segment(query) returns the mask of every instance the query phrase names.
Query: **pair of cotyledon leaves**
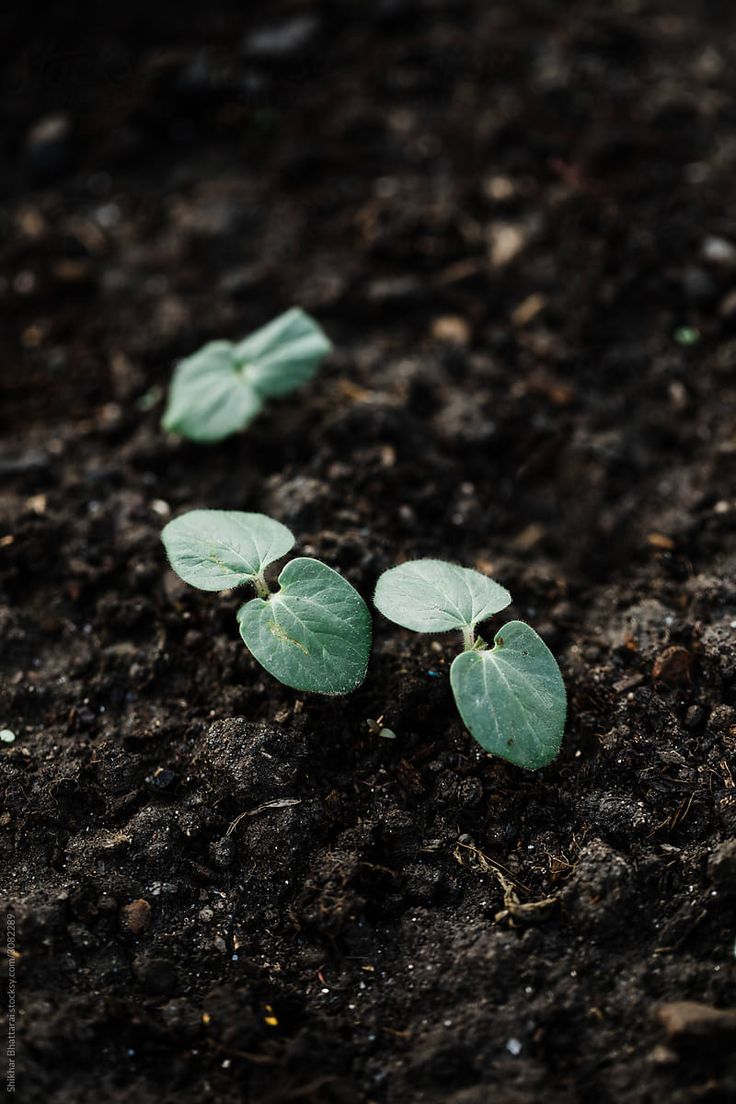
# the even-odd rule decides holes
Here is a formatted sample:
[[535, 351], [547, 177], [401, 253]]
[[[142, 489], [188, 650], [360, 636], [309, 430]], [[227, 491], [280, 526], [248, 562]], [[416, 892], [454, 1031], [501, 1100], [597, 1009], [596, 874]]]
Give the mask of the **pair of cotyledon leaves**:
[[[241, 636], [256, 659], [281, 682], [296, 689], [336, 695], [350, 692], [365, 679], [371, 644], [371, 618], [367, 606], [355, 589], [336, 571], [315, 559], [299, 557], [286, 564], [278, 578], [279, 589], [266, 598], [255, 597], [240, 607], [237, 615]], [[565, 722], [566, 696], [558, 664], [539, 636], [527, 624], [512, 620], [496, 634], [493, 648], [473, 648], [457, 655], [450, 669], [451, 686], [461, 718], [482, 748], [526, 769], [536, 769], [549, 763], [559, 752]], [[264, 592], [263, 571], [293, 547], [294, 537], [284, 525], [261, 514], [197, 509], [169, 523], [161, 534], [172, 567], [183, 580], [202, 590], [218, 591], [249, 583]], [[472, 633], [477, 624], [510, 605], [510, 592], [477, 571], [442, 561], [426, 559], [405, 563], [384, 573], [378, 581], [374, 604], [390, 620], [414, 631], [438, 633], [455, 629]]]
[[221, 340], [209, 342], [197, 352], [180, 362], [175, 370], [163, 419], [165, 429], [201, 443], [218, 441], [247, 426], [261, 410], [267, 399], [285, 395], [312, 379], [322, 359], [331, 349], [331, 342], [315, 321], [299, 308], [292, 308], [238, 343]]
[[[510, 621], [495, 634], [493, 647], [472, 647], [455, 657], [450, 670], [451, 686], [458, 710], [468, 730], [484, 749], [526, 769], [538, 769], [554, 759], [560, 750], [566, 715], [566, 694], [561, 674], [554, 657], [537, 633], [523, 621]], [[374, 598], [375, 605], [387, 618], [413, 631], [438, 633], [457, 629], [471, 636], [478, 624], [510, 605], [512, 596], [505, 588], [476, 570], [433, 559], [411, 561], [386, 571], [379, 579]]]
[[[257, 660], [285, 685], [302, 690], [336, 695], [350, 692], [364, 680], [371, 646], [371, 619], [366, 604], [350, 583], [328, 565], [311, 558], [299, 557], [286, 564], [279, 577], [279, 590], [267, 598], [255, 597], [241, 606], [237, 614], [242, 639]], [[219, 510], [194, 510], [168, 523], [161, 534], [171, 566], [184, 581], [202, 590], [219, 591], [250, 583], [259, 588], [266, 567], [290, 551], [296, 539], [284, 525], [261, 514]]]

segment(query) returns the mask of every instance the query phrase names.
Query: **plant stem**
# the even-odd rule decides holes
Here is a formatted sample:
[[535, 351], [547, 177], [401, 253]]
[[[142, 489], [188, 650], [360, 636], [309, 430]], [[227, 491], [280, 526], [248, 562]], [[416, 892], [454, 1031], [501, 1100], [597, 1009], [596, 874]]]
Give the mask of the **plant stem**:
[[473, 626], [464, 626], [462, 630], [463, 634], [464, 651], [469, 651], [474, 649], [475, 643], [475, 638]]
[[270, 590], [267, 583], [262, 575], [253, 576], [253, 583], [258, 597], [267, 600], [270, 596]]

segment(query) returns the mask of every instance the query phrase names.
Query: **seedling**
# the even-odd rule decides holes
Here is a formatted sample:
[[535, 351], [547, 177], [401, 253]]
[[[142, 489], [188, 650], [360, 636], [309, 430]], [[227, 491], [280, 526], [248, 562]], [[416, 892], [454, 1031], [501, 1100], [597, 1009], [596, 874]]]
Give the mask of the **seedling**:
[[282, 683], [295, 689], [333, 695], [349, 693], [364, 681], [371, 644], [371, 616], [364, 601], [350, 583], [337, 572], [317, 559], [301, 557], [289, 561], [280, 573], [277, 590], [272, 593], [264, 574], [266, 567], [290, 551], [296, 539], [286, 526], [262, 514], [220, 510], [193, 510], [166, 524], [161, 536], [172, 568], [186, 583], [205, 591], [220, 591], [248, 584], [257, 595], [242, 605], [236, 614], [242, 640], [261, 665]]
[[511, 620], [496, 633], [492, 648], [476, 634], [476, 625], [510, 605], [511, 595], [504, 587], [477, 571], [440, 560], [420, 559], [392, 568], [380, 577], [375, 594], [375, 606], [390, 620], [413, 631], [439, 633], [457, 629], [463, 633], [464, 651], [454, 658], [450, 671], [450, 681], [458, 711], [471, 734], [485, 750], [532, 771], [548, 764], [559, 753], [566, 716], [566, 694], [558, 664], [540, 637], [528, 624]]
[[331, 350], [331, 343], [317, 323], [300, 308], [292, 308], [238, 343], [222, 340], [208, 342], [197, 352], [180, 362], [175, 370], [162, 423], [164, 429], [198, 442], [215, 442], [247, 427], [260, 411], [267, 399], [285, 395], [312, 379], [325, 355]]

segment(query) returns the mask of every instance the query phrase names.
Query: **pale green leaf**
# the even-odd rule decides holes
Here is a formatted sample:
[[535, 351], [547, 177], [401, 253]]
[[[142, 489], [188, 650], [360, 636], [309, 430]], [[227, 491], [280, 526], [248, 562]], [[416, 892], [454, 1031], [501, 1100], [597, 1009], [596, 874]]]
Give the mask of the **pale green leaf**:
[[295, 689], [333, 695], [348, 693], [362, 683], [366, 672], [371, 642], [371, 618], [366, 604], [350, 583], [330, 567], [314, 559], [296, 558], [285, 566], [279, 578], [280, 589], [267, 600], [255, 599], [242, 606], [238, 613], [241, 636], [254, 657], [273, 675], [286, 685]]
[[317, 323], [300, 308], [292, 308], [252, 334], [235, 346], [234, 357], [246, 380], [262, 398], [283, 396], [312, 379], [316, 372], [320, 362], [331, 349], [331, 343]]
[[233, 345], [226, 341], [215, 341], [207, 344], [196, 353], [179, 363], [175, 370], [162, 423], [164, 429], [202, 443], [217, 441], [247, 426], [263, 407], [262, 398], [239, 369], [233, 355]]
[[512, 620], [497, 632], [492, 649], [465, 651], [454, 659], [450, 673], [451, 685], [459, 712], [470, 733], [485, 750], [531, 771], [545, 766], [558, 755], [563, 735], [566, 715], [566, 694], [560, 670], [552, 654], [536, 632], [524, 623]]
[[269, 563], [285, 555], [294, 545], [294, 536], [284, 525], [262, 514], [222, 510], [193, 510], [169, 522], [162, 531], [162, 538], [172, 569], [186, 582], [202, 590], [218, 591], [238, 586], [258, 576]]
[[375, 605], [387, 618], [404, 627], [415, 631], [436, 633], [457, 629], [470, 628], [508, 606], [512, 600], [509, 592], [493, 580], [477, 571], [444, 561], [431, 559], [418, 559], [387, 570], [379, 579], [374, 597]]

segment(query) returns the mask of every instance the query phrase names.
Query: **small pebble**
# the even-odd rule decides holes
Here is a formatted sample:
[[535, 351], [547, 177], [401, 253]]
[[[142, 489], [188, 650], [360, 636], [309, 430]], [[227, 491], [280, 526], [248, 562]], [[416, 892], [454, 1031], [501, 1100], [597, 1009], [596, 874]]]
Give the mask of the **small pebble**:
[[133, 935], [139, 935], [150, 927], [152, 916], [152, 910], [150, 904], [144, 899], [137, 899], [122, 907], [120, 911], [120, 926]]
[[704, 714], [703, 707], [697, 704], [693, 704], [687, 710], [685, 718], [685, 727], [691, 731], [697, 728], [703, 720]]
[[736, 1038], [736, 1010], [715, 1008], [704, 1003], [693, 1001], [675, 1001], [660, 1005], [657, 1011], [657, 1016], [669, 1037], [674, 1040], [725, 1041], [726, 1037]]
[[443, 315], [434, 319], [431, 326], [432, 335], [436, 340], [458, 345], [466, 345], [470, 342], [471, 334], [469, 325], [463, 317], [456, 315]]
[[25, 146], [28, 162], [35, 175], [46, 177], [55, 176], [66, 168], [69, 161], [71, 149], [71, 119], [64, 113], [54, 113], [43, 117], [34, 124], [26, 135]]
[[703, 259], [712, 264], [727, 267], [731, 267], [736, 265], [736, 248], [731, 242], [724, 238], [716, 236], [708, 236], [703, 241], [701, 250]]
[[264, 60], [281, 59], [294, 55], [306, 47], [317, 31], [319, 26], [318, 21], [312, 14], [297, 14], [285, 21], [255, 30], [247, 37], [245, 44], [246, 53], [252, 57]]
[[656, 681], [662, 681], [672, 683], [676, 683], [690, 680], [693, 659], [690, 653], [683, 646], [673, 645], [664, 650], [655, 660], [652, 670], [652, 678]]

